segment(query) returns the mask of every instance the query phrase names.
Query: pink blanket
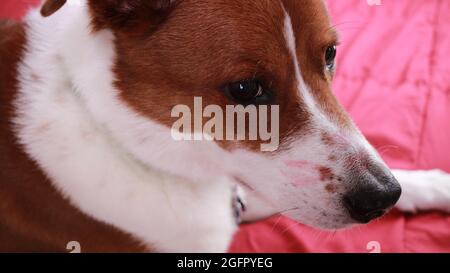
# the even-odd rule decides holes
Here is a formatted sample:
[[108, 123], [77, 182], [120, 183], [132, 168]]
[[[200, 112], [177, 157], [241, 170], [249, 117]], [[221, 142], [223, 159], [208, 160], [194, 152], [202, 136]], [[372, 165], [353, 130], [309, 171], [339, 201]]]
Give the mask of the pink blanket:
[[[361, 129], [391, 167], [406, 169], [428, 169], [439, 168], [450, 172], [450, 65], [449, 59], [450, 49], [449, 21], [450, 1], [440, 0], [382, 0], [382, 6], [369, 6], [365, 0], [329, 1], [330, 9], [337, 28], [342, 33], [335, 87], [335, 92]], [[231, 252], [369, 252], [373, 251], [390, 252], [450, 252], [450, 216], [438, 213], [427, 213], [416, 215], [406, 215], [396, 211], [367, 226], [331, 233], [314, 230], [278, 216], [263, 222], [242, 227], [231, 248]], [[25, 8], [39, 1], [35, 0], [1, 0], [0, 5], [0, 17], [21, 18]]]

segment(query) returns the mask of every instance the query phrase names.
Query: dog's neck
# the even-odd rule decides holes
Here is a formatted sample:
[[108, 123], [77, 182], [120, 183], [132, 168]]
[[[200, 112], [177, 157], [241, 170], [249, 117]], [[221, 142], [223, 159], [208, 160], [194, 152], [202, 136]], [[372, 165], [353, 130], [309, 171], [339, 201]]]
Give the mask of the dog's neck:
[[[94, 218], [112, 225], [135, 236], [153, 249], [160, 251], [225, 251], [235, 229], [231, 203], [231, 187], [226, 178], [217, 177], [208, 183], [192, 182], [153, 168], [127, 151], [102, 121], [116, 118], [108, 116], [110, 108], [103, 95], [115, 92], [113, 85], [114, 78], [111, 71], [114, 56], [113, 35], [107, 31], [91, 34], [89, 14], [84, 6], [68, 6], [48, 19], [42, 19], [36, 10], [27, 16], [27, 38], [26, 53], [19, 68], [20, 86], [16, 102], [17, 116], [15, 120], [18, 137], [25, 150], [40, 166], [58, 189], [69, 199], [72, 204]], [[128, 111], [117, 104], [117, 111]], [[90, 99], [86, 100], [85, 93], [90, 93]], [[86, 71], [82, 74], [78, 69], [83, 67]], [[156, 151], [144, 151], [151, 154]]]

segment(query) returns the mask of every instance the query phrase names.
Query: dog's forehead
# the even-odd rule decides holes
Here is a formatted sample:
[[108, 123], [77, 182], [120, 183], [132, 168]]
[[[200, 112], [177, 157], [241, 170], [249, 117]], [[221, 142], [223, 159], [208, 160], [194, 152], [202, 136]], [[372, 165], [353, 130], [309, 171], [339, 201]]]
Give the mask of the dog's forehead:
[[293, 20], [296, 19], [301, 19], [304, 23], [308, 23], [316, 25], [320, 27], [326, 27], [329, 23], [328, 11], [325, 4], [323, 0], [278, 0], [281, 1], [284, 8], [289, 14]]
[[[190, 56], [184, 56], [188, 61], [191, 57], [202, 55], [202, 52], [214, 51], [219, 53], [216, 59], [221, 62], [230, 60], [240, 55], [255, 61], [269, 61], [281, 62], [272, 57], [283, 59], [291, 57], [287, 49], [285, 30], [285, 20], [288, 15], [292, 20], [294, 35], [300, 39], [305, 40], [312, 34], [319, 36], [329, 28], [329, 22], [326, 9], [321, 0], [260, 0], [256, 1], [240, 0], [184, 0], [179, 2], [178, 6], [173, 13], [170, 20], [163, 26], [154, 38], [161, 48], [170, 48], [172, 52], [176, 51], [182, 53], [179, 45], [173, 45], [178, 41], [183, 42], [182, 47], [191, 49]], [[309, 42], [314, 45], [315, 40]]]
[[322, 40], [336, 39], [336, 35], [331, 27], [331, 21], [325, 3], [321, 0], [282, 0], [285, 11], [290, 17], [294, 33], [296, 37], [306, 37], [311, 38], [311, 36], [324, 36], [319, 38], [310, 40], [311, 43], [318, 42]]
[[181, 21], [188, 22], [192, 25], [201, 26], [201, 30], [214, 32], [223, 35], [229, 36], [243, 32], [249, 35], [254, 34], [262, 34], [271, 33], [283, 27], [282, 22], [285, 16], [282, 0], [260, 0], [256, 1], [240, 0], [182, 0], [179, 4], [172, 17], [177, 22]]
[[297, 28], [298, 31], [305, 29], [318, 28], [327, 28], [329, 24], [328, 13], [325, 5], [322, 0], [259, 0], [255, 1], [241, 0], [184, 0], [180, 2], [181, 8], [190, 12], [191, 20], [197, 20], [205, 22], [210, 20], [224, 23], [224, 27], [228, 27], [237, 26], [232, 23], [239, 23], [240, 29], [253, 28], [256, 30], [261, 29], [272, 30], [283, 26], [284, 19], [287, 13], [291, 17], [293, 22], [301, 24], [303, 28]]

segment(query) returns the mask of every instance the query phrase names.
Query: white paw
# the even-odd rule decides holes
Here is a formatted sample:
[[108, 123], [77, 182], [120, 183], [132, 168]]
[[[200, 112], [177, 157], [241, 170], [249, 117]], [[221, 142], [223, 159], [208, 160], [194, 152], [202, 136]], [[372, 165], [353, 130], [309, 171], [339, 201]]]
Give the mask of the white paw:
[[439, 170], [425, 171], [409, 171], [393, 170], [394, 175], [402, 186], [402, 194], [396, 206], [399, 209], [406, 212], [414, 212], [428, 210], [437, 210], [450, 213], [450, 175]]

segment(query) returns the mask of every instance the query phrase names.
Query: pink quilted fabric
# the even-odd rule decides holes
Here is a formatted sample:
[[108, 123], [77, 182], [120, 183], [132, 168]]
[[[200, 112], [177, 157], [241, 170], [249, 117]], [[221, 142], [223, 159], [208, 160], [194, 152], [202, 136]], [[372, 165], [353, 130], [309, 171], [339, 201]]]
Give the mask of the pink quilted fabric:
[[[382, 0], [382, 6], [369, 6], [365, 0], [329, 1], [330, 9], [335, 22], [342, 35], [338, 61], [339, 65], [335, 83], [335, 91], [340, 100], [370, 141], [379, 151], [391, 167], [407, 169], [427, 169], [440, 168], [450, 173], [450, 64], [448, 55], [450, 51], [450, 19], [450, 0]], [[331, 233], [314, 230], [278, 216], [263, 222], [242, 227], [231, 248], [231, 252], [367, 252], [379, 250], [383, 252], [450, 252], [450, 216], [438, 213], [426, 213], [418, 215], [406, 215], [395, 211], [382, 219], [363, 227]], [[38, 2], [37, 0], [1, 0], [0, 5], [0, 17], [21, 18], [25, 8]]]

